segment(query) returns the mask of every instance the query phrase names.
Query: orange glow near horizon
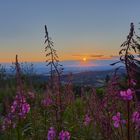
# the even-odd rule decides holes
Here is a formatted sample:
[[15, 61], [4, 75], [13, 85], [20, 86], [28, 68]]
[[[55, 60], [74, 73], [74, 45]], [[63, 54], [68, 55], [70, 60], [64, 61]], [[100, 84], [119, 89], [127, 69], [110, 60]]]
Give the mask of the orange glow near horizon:
[[[71, 57], [60, 57], [59, 60], [62, 61], [70, 61], [68, 60], [72, 61], [70, 60], [75, 61], [81, 61], [85, 63], [86, 61], [87, 63], [89, 59], [89, 61], [92, 60], [109, 60], [110, 58], [110, 60], [114, 58], [109, 56], [105, 56], [101, 58], [99, 57], [94, 58], [86, 57], [82, 57], [84, 58], [79, 57], [75, 58]], [[37, 57], [34, 58], [33, 56], [31, 57], [27, 56], [29, 57], [23, 56], [22, 58], [22, 55], [18, 55], [19, 57], [19, 62], [45, 62], [46, 58], [45, 56]], [[0, 61], [0, 63], [8, 63], [16, 61], [15, 60], [15, 55], [13, 55], [12, 58], [8, 57], [6, 59], [6, 56], [1, 58]]]
[[[29, 52], [25, 52], [21, 51], [23, 52], [18, 51], [17, 53], [14, 52], [7, 52], [1, 53], [0, 58], [0, 63], [10, 63], [15, 61], [15, 58], [16, 54], [18, 54], [19, 62], [45, 62], [46, 59], [45, 54], [46, 53], [39, 52], [35, 52], [33, 53]], [[76, 55], [66, 53], [62, 52], [64, 53], [59, 52], [58, 54], [59, 56], [59, 60], [62, 61], [81, 61], [85, 63], [86, 63], [91, 60], [101, 60], [114, 59], [113, 56], [116, 56], [114, 52], [114, 55], [104, 54], [106, 55], [99, 55], [104, 53], [101, 52], [100, 54], [99, 52], [97, 53], [92, 54], [88, 53], [80, 53]]]
[[[107, 49], [107, 52], [105, 48], [101, 49], [100, 49], [96, 43], [79, 43], [81, 42], [69, 43], [69, 42], [65, 44], [65, 41], [63, 44], [58, 42], [55, 46], [60, 61], [70, 61], [68, 60], [77, 61], [82, 61], [84, 62], [90, 60], [96, 60], [113, 59], [109, 56], [113, 55], [111, 56], [117, 55], [117, 51], [115, 50], [114, 50]], [[22, 43], [16, 42], [12, 42], [12, 44], [10, 44], [10, 41], [6, 41], [8, 42], [2, 42], [1, 46], [4, 46], [1, 48], [0, 55], [0, 63], [5, 62], [14, 62], [16, 54], [17, 54], [19, 58], [19, 62], [45, 62], [46, 58], [45, 56], [46, 52], [44, 52], [44, 48], [43, 44], [41, 49], [39, 42], [38, 44], [38, 42], [27, 41], [29, 42], [20, 42]], [[9, 47], [8, 47], [9, 45], [11, 49], [9, 52]], [[59, 46], [62, 46], [62, 48], [59, 48]], [[63, 46], [68, 46], [64, 48]], [[89, 46], [88, 48], [84, 46]], [[96, 46], [98, 47], [95, 47]]]

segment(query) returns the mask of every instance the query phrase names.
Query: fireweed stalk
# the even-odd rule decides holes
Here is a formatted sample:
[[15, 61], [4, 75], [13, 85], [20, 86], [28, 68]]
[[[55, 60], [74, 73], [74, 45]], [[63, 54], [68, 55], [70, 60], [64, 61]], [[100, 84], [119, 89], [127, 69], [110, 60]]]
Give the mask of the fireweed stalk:
[[[45, 95], [44, 97], [43, 95], [43, 99], [41, 101], [41, 106], [43, 107], [43, 111], [44, 119], [45, 130], [47, 130], [47, 119], [49, 115], [50, 114], [51, 114], [52, 109], [51, 109], [54, 104], [54, 103], [51, 96], [50, 95], [50, 90], [47, 88]], [[52, 118], [51, 116], [52, 120], [51, 122], [54, 122], [53, 116]]]
[[20, 122], [24, 119], [25, 119], [30, 110], [30, 105], [28, 104], [24, 95], [23, 87], [23, 83], [22, 82], [20, 72], [21, 74], [20, 70], [20, 66], [18, 62], [18, 57], [16, 54], [16, 60], [15, 65], [16, 69], [16, 73], [17, 89], [17, 95], [16, 95], [14, 100], [11, 106], [9, 114], [7, 116], [4, 121], [4, 125], [6, 125], [5, 123], [6, 121], [9, 127], [9, 124], [12, 124], [13, 129], [14, 128], [16, 127], [17, 129], [18, 140], [22, 139], [21, 138], [20, 129]]
[[54, 44], [50, 37], [49, 36], [48, 29], [47, 31], [47, 27], [45, 24], [45, 42], [43, 43], [48, 44], [45, 47], [46, 57], [47, 59], [46, 60], [47, 66], [50, 66], [50, 87], [52, 91], [53, 94], [56, 93], [55, 101], [54, 106], [55, 106], [55, 110], [56, 122], [60, 122], [59, 123], [60, 128], [62, 124], [62, 118], [61, 120], [62, 112], [62, 107], [63, 107], [62, 103], [61, 86], [61, 82], [60, 77], [63, 70], [62, 66], [59, 62], [58, 56], [56, 50], [54, 48]]
[[117, 111], [120, 107], [118, 106], [119, 102], [119, 98], [120, 99], [118, 95], [119, 90], [118, 85], [119, 87], [118, 81], [118, 77], [115, 73], [113, 77], [114, 78], [111, 78], [107, 85], [106, 92], [103, 98], [101, 99], [97, 96], [98, 92], [97, 94], [94, 88], [90, 96], [88, 101], [87, 102], [87, 106], [92, 118], [93, 118], [93, 122], [95, 127], [97, 131], [97, 132], [95, 133], [100, 132], [105, 140], [113, 140], [111, 139], [117, 140], [118, 138], [121, 139], [121, 138], [120, 134], [117, 134], [114, 130], [112, 126], [112, 114], [116, 114], [116, 109]]
[[[127, 37], [126, 45], [123, 45], [127, 47], [125, 49], [120, 51], [120, 54], [122, 54], [124, 50], [124, 56], [122, 55], [120, 59], [123, 63], [124, 62], [128, 78], [128, 88], [132, 88], [130, 87], [131, 85], [131, 78], [130, 74], [131, 70], [131, 62], [129, 58], [129, 51], [131, 46], [131, 42], [133, 39], [134, 31], [134, 27], [133, 23], [131, 23], [130, 28], [130, 32], [128, 36]], [[127, 139], [130, 140], [131, 135], [130, 132], [130, 101], [132, 100], [128, 100], [127, 103], [127, 114], [128, 112], [127, 117], [127, 124], [128, 126], [127, 129], [128, 127], [127, 132]], [[130, 97], [129, 99], [133, 97], [131, 95], [128, 97]]]
[[[120, 57], [120, 61], [117, 62], [112, 64], [113, 65], [118, 63], [121, 62], [125, 65], [126, 72], [127, 78], [127, 90], [120, 91], [120, 94], [121, 98], [127, 102], [127, 140], [131, 140], [133, 136], [134, 137], [131, 132], [136, 130], [134, 130], [132, 128], [131, 119], [130, 115], [132, 112], [132, 108], [135, 108], [135, 102], [136, 102], [134, 97], [135, 97], [134, 87], [136, 86], [135, 75], [136, 70], [138, 66], [137, 65], [138, 60], [137, 59], [133, 54], [137, 54], [139, 50], [139, 45], [137, 41], [134, 38], [135, 33], [134, 29], [134, 25], [132, 22], [130, 25], [130, 31], [128, 37], [127, 35], [127, 39], [121, 46], [122, 48], [119, 53]], [[134, 53], [132, 52], [133, 50], [134, 52]]]
[[[130, 89], [131, 81], [131, 80], [129, 68], [129, 64], [128, 55], [128, 51], [130, 47], [130, 43], [134, 33], [134, 26], [132, 22], [131, 24], [130, 33], [129, 34], [127, 38], [128, 38], [128, 42], [126, 43], [128, 43], [125, 54], [124, 59], [125, 57], [125, 65], [128, 77], [128, 86]], [[127, 107], [128, 117], [127, 115], [128, 123], [127, 121], [128, 125], [128, 129], [127, 136], [128, 140], [130, 140], [130, 134], [131, 136], [130, 131], [130, 103], [129, 99], [127, 103]]]
[[17, 88], [18, 94], [16, 96], [15, 101], [14, 101], [12, 106], [11, 107], [12, 112], [17, 112], [18, 114], [19, 115], [17, 119], [18, 119], [18, 121], [19, 125], [17, 127], [18, 139], [20, 139], [20, 133], [19, 135], [20, 131], [20, 123], [22, 120], [22, 118], [25, 119], [27, 114], [27, 112], [28, 114], [30, 110], [30, 106], [26, 101], [26, 99], [24, 95], [23, 84], [21, 77], [20, 63], [19, 65], [18, 61], [18, 57], [16, 54], [16, 63], [15, 61], [16, 73], [17, 84], [18, 90]]

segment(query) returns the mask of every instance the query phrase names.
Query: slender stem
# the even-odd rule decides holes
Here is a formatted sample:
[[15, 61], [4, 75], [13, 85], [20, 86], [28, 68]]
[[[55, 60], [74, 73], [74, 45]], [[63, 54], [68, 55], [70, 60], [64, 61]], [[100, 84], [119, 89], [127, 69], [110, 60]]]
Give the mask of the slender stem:
[[122, 138], [123, 140], [124, 136], [123, 133], [122, 124], [120, 123], [121, 132]]
[[18, 140], [20, 140], [20, 129], [18, 125], [17, 130], [17, 134]]
[[[131, 35], [129, 39], [128, 38], [128, 43], [125, 54], [125, 64], [126, 70], [128, 77], [128, 86], [130, 89], [131, 81], [131, 80], [129, 68], [129, 64], [127, 63], [129, 63], [128, 56], [128, 51], [130, 47], [130, 44], [132, 37]], [[127, 122], [128, 126], [127, 133], [127, 139], [130, 140], [130, 101], [128, 101], [127, 104]]]

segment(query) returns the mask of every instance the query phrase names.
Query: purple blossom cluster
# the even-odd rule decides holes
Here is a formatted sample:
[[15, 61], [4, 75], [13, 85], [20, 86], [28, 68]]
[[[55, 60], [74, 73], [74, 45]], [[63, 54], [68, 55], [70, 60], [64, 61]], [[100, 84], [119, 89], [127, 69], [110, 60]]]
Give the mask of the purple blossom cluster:
[[21, 94], [17, 94], [14, 101], [13, 102], [12, 106], [11, 107], [11, 113], [16, 114], [21, 118], [26, 118], [26, 116], [30, 110], [30, 105], [26, 102], [26, 98], [22, 95]]
[[[54, 128], [52, 127], [50, 127], [48, 131], [47, 138], [47, 140], [55, 140], [56, 138], [56, 132]], [[70, 140], [70, 133], [67, 131], [62, 130], [59, 134], [59, 138], [58, 136], [59, 140]]]
[[26, 102], [26, 98], [22, 95], [21, 94], [17, 94], [11, 106], [10, 111], [8, 114], [4, 119], [2, 125], [2, 130], [6, 130], [8, 128], [13, 127], [13, 129], [16, 125], [15, 120], [17, 119], [15, 118], [25, 119], [27, 114], [29, 113], [30, 109], [30, 105]]
[[117, 128], [122, 124], [125, 124], [126, 122], [126, 121], [121, 119], [121, 115], [120, 112], [116, 112], [118, 113], [112, 117], [112, 119], [114, 122], [114, 127]]
[[47, 139], [50, 140], [55, 140], [56, 134], [56, 132], [54, 128], [52, 127], [51, 126], [48, 132]]
[[137, 111], [135, 111], [132, 115], [132, 120], [136, 125], [136, 127], [140, 126], [140, 113]]
[[123, 100], [127, 100], [128, 101], [132, 100], [133, 96], [133, 93], [131, 89], [129, 89], [125, 91], [120, 91], [120, 96], [121, 96]]
[[88, 114], [86, 114], [84, 120], [84, 125], [87, 126], [90, 124], [91, 120], [91, 119]]
[[44, 107], [46, 107], [50, 106], [53, 102], [51, 98], [45, 98], [47, 99], [43, 99], [42, 102], [41, 102]]
[[13, 124], [12, 122], [13, 118], [13, 116], [10, 112], [4, 119], [2, 124], [2, 128], [0, 128], [4, 131], [8, 128], [12, 127], [12, 126], [13, 125], [13, 127], [15, 126]]
[[62, 140], [70, 140], [70, 133], [67, 131], [62, 130], [59, 134], [59, 139]]

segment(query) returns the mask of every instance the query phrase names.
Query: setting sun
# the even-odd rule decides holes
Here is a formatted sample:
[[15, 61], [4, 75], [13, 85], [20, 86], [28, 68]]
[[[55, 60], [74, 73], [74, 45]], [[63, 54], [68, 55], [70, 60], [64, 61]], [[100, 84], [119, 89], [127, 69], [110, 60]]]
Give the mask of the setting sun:
[[88, 60], [84, 57], [83, 60], [84, 61]]

